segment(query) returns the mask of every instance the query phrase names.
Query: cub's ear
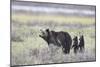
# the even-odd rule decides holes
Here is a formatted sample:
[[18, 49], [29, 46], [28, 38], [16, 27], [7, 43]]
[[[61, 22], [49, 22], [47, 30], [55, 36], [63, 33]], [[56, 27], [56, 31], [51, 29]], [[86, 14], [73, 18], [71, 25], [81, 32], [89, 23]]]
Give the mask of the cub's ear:
[[77, 36], [74, 36], [73, 40], [76, 40], [77, 38]]

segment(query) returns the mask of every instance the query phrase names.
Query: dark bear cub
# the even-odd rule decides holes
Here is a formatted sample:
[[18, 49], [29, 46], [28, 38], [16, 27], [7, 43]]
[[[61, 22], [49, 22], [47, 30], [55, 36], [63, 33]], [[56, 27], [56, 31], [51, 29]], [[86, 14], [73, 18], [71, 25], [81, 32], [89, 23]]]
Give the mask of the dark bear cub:
[[51, 31], [48, 29], [44, 30], [46, 31], [42, 31], [41, 29], [42, 35], [38, 35], [45, 40], [48, 44], [49, 46], [51, 43], [59, 47], [62, 47], [64, 53], [66, 54], [70, 53], [70, 50], [72, 42], [71, 36], [66, 32], [61, 31], [59, 32]]
[[81, 35], [79, 40], [79, 44], [80, 52], [83, 52], [84, 50], [84, 37], [85, 36]]
[[74, 53], [76, 54], [78, 51], [83, 52], [84, 52], [84, 36], [82, 34], [79, 39], [79, 43], [78, 41], [78, 37], [76, 35], [73, 39], [73, 43], [72, 48], [74, 48]]
[[73, 43], [72, 48], [74, 48], [74, 53], [76, 54], [78, 50], [78, 46], [79, 48], [78, 43], [78, 37], [76, 35], [73, 39]]

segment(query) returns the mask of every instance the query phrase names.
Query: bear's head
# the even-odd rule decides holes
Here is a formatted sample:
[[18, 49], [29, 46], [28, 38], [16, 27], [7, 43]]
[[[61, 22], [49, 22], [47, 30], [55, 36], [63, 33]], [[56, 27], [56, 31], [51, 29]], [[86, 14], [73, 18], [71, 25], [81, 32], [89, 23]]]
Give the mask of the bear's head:
[[49, 29], [45, 29], [47, 30], [42, 31], [44, 30], [40, 30], [41, 32], [42, 33], [38, 36], [44, 39], [47, 43], [49, 42], [49, 38], [50, 34], [49, 31], [50, 33]]

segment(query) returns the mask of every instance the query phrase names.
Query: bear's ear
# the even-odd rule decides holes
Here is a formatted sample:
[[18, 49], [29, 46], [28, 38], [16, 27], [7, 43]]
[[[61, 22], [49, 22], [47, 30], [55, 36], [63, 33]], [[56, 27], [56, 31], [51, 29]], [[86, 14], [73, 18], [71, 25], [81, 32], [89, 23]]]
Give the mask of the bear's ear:
[[49, 29], [46, 29], [46, 31], [49, 31]]
[[45, 29], [47, 30], [45, 31], [49, 33], [49, 29]]

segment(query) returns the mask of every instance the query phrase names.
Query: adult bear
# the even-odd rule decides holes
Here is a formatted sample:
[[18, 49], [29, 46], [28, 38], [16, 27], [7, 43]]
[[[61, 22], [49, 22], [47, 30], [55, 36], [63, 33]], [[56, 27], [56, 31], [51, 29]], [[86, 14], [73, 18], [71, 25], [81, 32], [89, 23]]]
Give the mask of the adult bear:
[[49, 46], [51, 43], [59, 47], [62, 47], [63, 52], [66, 54], [70, 53], [70, 49], [72, 44], [72, 39], [70, 35], [69, 34], [69, 33], [61, 31], [60, 32], [50, 31], [49, 30], [49, 29], [44, 30], [46, 31], [42, 31], [41, 29], [42, 35], [38, 35], [45, 40], [48, 44]]

